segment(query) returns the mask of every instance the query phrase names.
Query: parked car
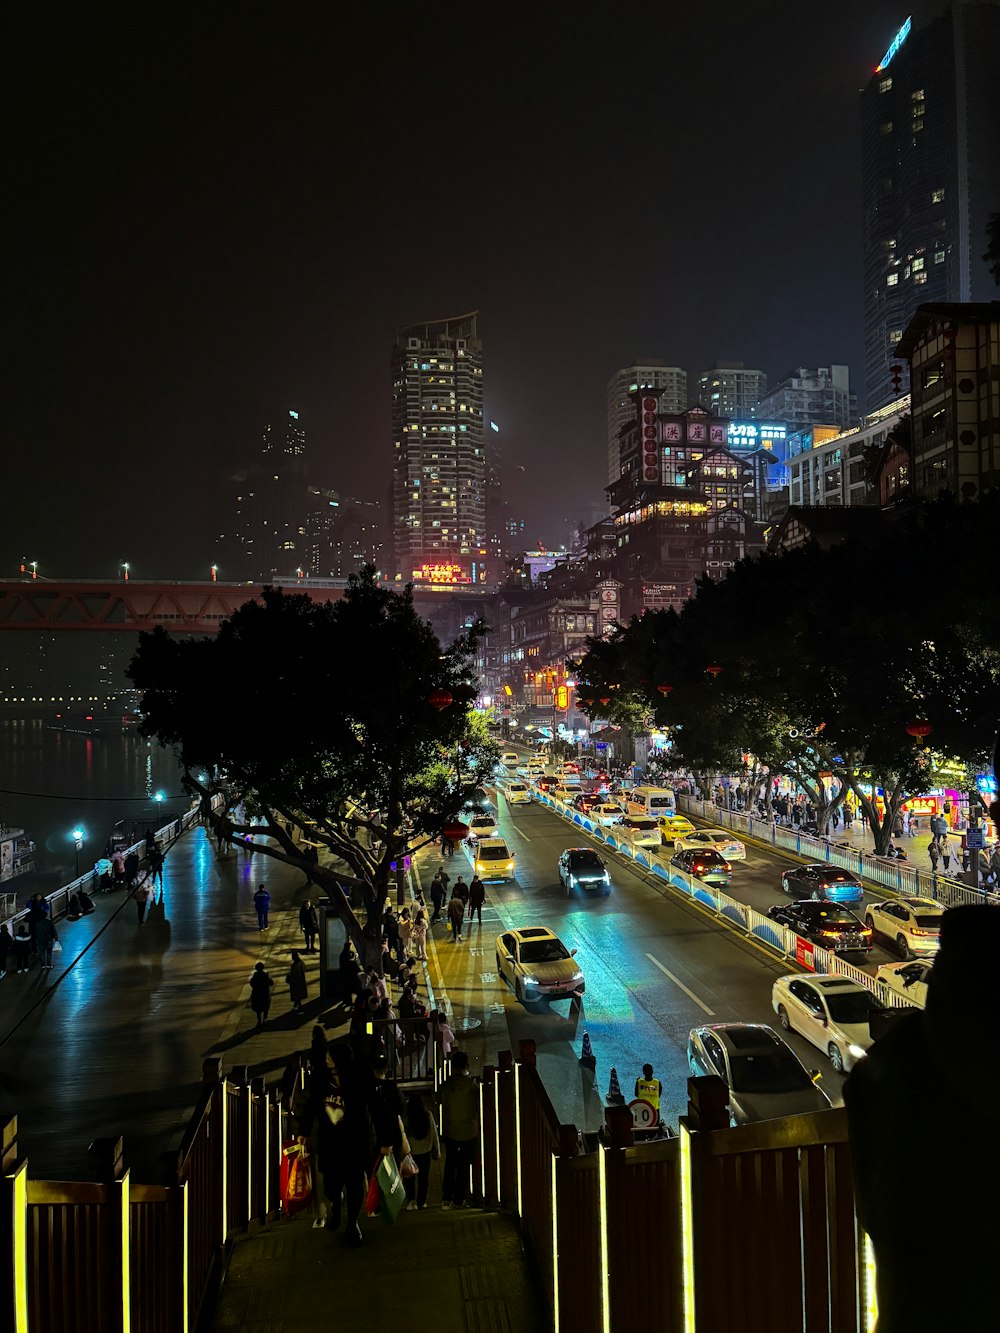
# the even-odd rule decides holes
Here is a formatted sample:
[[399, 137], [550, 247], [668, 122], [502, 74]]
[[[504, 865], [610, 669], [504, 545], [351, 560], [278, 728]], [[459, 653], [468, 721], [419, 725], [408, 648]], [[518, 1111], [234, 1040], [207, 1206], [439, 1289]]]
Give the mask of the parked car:
[[732, 1023], [710, 1025], [692, 1029], [688, 1038], [687, 1053], [689, 1070], [693, 1076], [716, 1074], [729, 1086], [731, 1124], [736, 1125], [828, 1109], [831, 1104], [827, 1095], [816, 1086], [819, 1071], [808, 1071], [783, 1039], [768, 1025]]
[[717, 852], [711, 849], [689, 849], [675, 852], [671, 860], [671, 865], [708, 884], [724, 887], [730, 883], [732, 872], [731, 864]]
[[711, 849], [716, 851], [728, 861], [746, 860], [746, 845], [727, 830], [719, 828], [696, 829], [675, 839], [675, 850], [692, 850]]
[[603, 802], [592, 807], [590, 817], [603, 827], [610, 827], [620, 822], [625, 817], [625, 812], [622, 806], [615, 802]]
[[633, 815], [626, 815], [618, 826], [618, 832], [634, 846], [638, 847], [658, 849], [662, 844], [660, 830], [655, 818], [647, 816]]
[[508, 806], [516, 804], [527, 803], [531, 803], [531, 792], [529, 787], [524, 782], [512, 781], [505, 786], [504, 793]]
[[482, 882], [513, 880], [516, 872], [516, 861], [503, 838], [489, 838], [479, 841], [475, 853], [474, 868], [475, 873]]
[[469, 829], [469, 838], [473, 841], [482, 838], [492, 838], [498, 833], [497, 815], [491, 811], [481, 811], [469, 816], [467, 821]]
[[564, 850], [558, 861], [558, 870], [560, 882], [570, 894], [577, 887], [585, 892], [596, 892], [606, 896], [611, 893], [611, 879], [606, 864], [594, 848], [572, 848]]
[[852, 979], [834, 974], [805, 978], [800, 974], [777, 978], [772, 987], [772, 1005], [783, 1028], [796, 1031], [828, 1055], [837, 1072], [848, 1072], [857, 1061], [865, 1056], [874, 1039], [871, 1030], [872, 1018], [884, 1016], [885, 1010], [871, 991]]
[[813, 900], [806, 900], [790, 904], [778, 904], [768, 909], [768, 915], [781, 924], [789, 926], [794, 932], [815, 944], [838, 953], [855, 951], [868, 952], [872, 947], [872, 933], [853, 912], [830, 903]]
[[904, 959], [935, 954], [938, 950], [940, 925], [945, 908], [935, 900], [921, 897], [908, 897], [870, 904], [867, 910], [865, 920], [875, 937], [888, 941]]
[[909, 1003], [919, 1008], [925, 1008], [928, 982], [932, 967], [932, 962], [921, 960], [908, 962], [884, 964], [876, 970], [876, 979], [884, 983], [887, 988], [906, 999]]
[[802, 865], [783, 872], [781, 876], [781, 888], [784, 893], [796, 899], [813, 898], [852, 906], [860, 904], [864, 897], [864, 887], [861, 881], [853, 872], [831, 864], [821, 862]]
[[513, 989], [516, 997], [520, 1002], [582, 996], [586, 990], [582, 971], [575, 961], [576, 950], [569, 951], [550, 929], [543, 927], [527, 927], [506, 932], [496, 938], [496, 964], [498, 976]]
[[659, 815], [658, 822], [661, 832], [661, 837], [664, 844], [676, 844], [676, 839], [695, 832], [695, 827], [687, 817], [674, 813]]

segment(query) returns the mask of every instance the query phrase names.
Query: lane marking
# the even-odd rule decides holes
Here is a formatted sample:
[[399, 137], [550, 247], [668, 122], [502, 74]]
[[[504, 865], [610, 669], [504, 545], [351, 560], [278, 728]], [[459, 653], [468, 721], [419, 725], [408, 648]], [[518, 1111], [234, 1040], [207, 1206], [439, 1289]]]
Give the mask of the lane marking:
[[716, 1013], [696, 995], [677, 977], [658, 960], [652, 954], [646, 953], [646, 957], [709, 1016], [714, 1017]]

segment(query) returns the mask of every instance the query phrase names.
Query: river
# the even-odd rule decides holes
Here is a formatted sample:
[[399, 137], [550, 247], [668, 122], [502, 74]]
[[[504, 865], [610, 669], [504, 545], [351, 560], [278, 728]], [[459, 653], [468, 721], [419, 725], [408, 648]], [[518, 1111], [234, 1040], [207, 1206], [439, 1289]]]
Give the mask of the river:
[[133, 730], [91, 734], [59, 730], [41, 718], [0, 719], [0, 824], [24, 828], [36, 842], [35, 873], [4, 883], [3, 890], [16, 892], [20, 900], [31, 889], [47, 891], [75, 877], [77, 861], [72, 832], [79, 827], [84, 835], [79, 857], [80, 872], [90, 869], [103, 852], [114, 826], [122, 820], [124, 830], [140, 838], [148, 825], [162, 825], [188, 808], [189, 799], [181, 787], [181, 771], [171, 752], [143, 739]]

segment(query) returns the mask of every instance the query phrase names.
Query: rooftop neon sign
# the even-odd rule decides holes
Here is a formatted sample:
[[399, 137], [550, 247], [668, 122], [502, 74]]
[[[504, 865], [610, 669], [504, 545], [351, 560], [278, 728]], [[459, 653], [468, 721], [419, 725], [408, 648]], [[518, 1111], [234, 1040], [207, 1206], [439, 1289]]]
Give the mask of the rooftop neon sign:
[[899, 29], [880, 63], [876, 68], [876, 72], [881, 72], [886, 69], [911, 31], [912, 23], [912, 16], [910, 16]]

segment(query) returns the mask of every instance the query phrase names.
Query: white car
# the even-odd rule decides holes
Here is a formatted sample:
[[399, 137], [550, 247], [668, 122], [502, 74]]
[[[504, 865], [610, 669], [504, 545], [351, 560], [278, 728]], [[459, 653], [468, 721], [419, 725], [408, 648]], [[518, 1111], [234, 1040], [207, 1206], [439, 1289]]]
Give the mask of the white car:
[[575, 961], [576, 950], [569, 951], [549, 928], [542, 927], [527, 927], [506, 932], [496, 938], [496, 966], [499, 977], [513, 989], [517, 999], [522, 1002], [582, 996], [585, 991], [585, 982], [581, 969]]
[[609, 827], [615, 825], [625, 817], [625, 811], [621, 806], [613, 802], [595, 805], [590, 812], [590, 818], [603, 827]]
[[514, 880], [516, 870], [516, 862], [505, 841], [501, 838], [480, 839], [476, 847], [474, 857], [474, 873], [482, 882]]
[[688, 1068], [693, 1076], [717, 1074], [728, 1086], [731, 1125], [736, 1125], [829, 1109], [831, 1100], [816, 1085], [817, 1071], [808, 1072], [783, 1039], [767, 1025], [733, 1023], [712, 1025], [691, 1029], [687, 1049]]
[[945, 908], [935, 900], [922, 897], [904, 897], [882, 902], [872, 902], [866, 909], [865, 922], [875, 936], [885, 941], [904, 959], [932, 956], [938, 951], [940, 924]]
[[526, 803], [530, 803], [532, 798], [530, 788], [523, 782], [515, 781], [506, 785], [504, 792], [508, 805]]
[[661, 832], [656, 818], [649, 816], [626, 815], [617, 827], [619, 833], [635, 847], [658, 849], [662, 846]]
[[909, 962], [884, 964], [876, 970], [876, 979], [884, 983], [889, 990], [902, 997], [915, 1007], [925, 1008], [928, 982], [932, 966], [931, 962], [920, 960]]
[[497, 818], [495, 813], [491, 811], [480, 811], [470, 816], [468, 820], [469, 836], [471, 840], [495, 837], [498, 831]]
[[772, 1004], [782, 1028], [798, 1032], [828, 1055], [835, 1070], [845, 1072], [866, 1055], [874, 1039], [870, 1029], [872, 1015], [886, 1012], [875, 995], [860, 983], [836, 974], [804, 976], [796, 974], [776, 979], [772, 989]]
[[677, 838], [674, 844], [676, 850], [698, 850], [709, 848], [716, 850], [728, 861], [739, 860], [746, 860], [746, 845], [727, 830], [719, 828], [708, 829], [698, 829]]

